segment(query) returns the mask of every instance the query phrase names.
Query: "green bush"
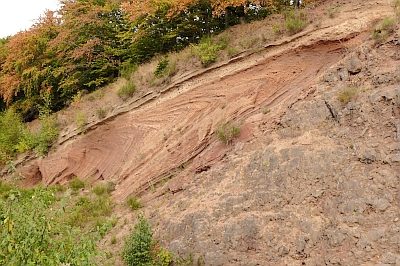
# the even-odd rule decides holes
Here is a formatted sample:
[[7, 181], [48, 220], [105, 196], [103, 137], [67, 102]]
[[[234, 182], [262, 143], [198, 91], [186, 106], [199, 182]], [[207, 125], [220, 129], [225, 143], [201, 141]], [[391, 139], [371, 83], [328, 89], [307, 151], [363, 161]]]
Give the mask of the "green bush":
[[21, 121], [20, 116], [11, 109], [8, 110], [0, 115], [0, 163], [4, 163], [14, 157], [18, 151], [25, 151], [26, 149], [33, 148], [30, 146], [18, 147], [18, 145], [25, 135], [29, 134], [27, 129]]
[[76, 192], [77, 191], [80, 189], [84, 188], [85, 186], [85, 182], [80, 179], [76, 177], [74, 179], [70, 180], [68, 187], [72, 189], [72, 190]]
[[121, 99], [125, 100], [132, 96], [134, 94], [136, 87], [136, 83], [134, 79], [130, 79], [128, 82], [123, 85], [122, 86], [117, 92], [117, 94]]
[[164, 59], [160, 61], [159, 62], [155, 71], [154, 74], [157, 77], [159, 77], [165, 74], [168, 69], [169, 64], [169, 60], [168, 59]]
[[218, 55], [218, 51], [221, 49], [221, 45], [211, 43], [211, 39], [207, 38], [206, 39], [202, 39], [198, 45], [194, 46], [192, 46], [193, 52], [200, 60], [203, 66], [206, 67], [213, 63], [217, 60]]
[[46, 155], [50, 146], [54, 143], [54, 141], [58, 139], [59, 132], [56, 121], [56, 117], [50, 115], [40, 116], [40, 121], [41, 127], [39, 131], [35, 133], [33, 133], [34, 138], [36, 138], [36, 142], [34, 146], [34, 150], [40, 155]]
[[138, 218], [138, 222], [131, 231], [130, 235], [125, 241], [123, 253], [123, 258], [128, 266], [151, 266], [156, 264], [154, 257], [154, 248], [153, 233], [149, 223], [144, 217], [140, 216]]
[[231, 121], [222, 121], [217, 127], [217, 128], [214, 132], [219, 139], [228, 145], [228, 144], [232, 142], [233, 138], [237, 136], [240, 132], [240, 128]]

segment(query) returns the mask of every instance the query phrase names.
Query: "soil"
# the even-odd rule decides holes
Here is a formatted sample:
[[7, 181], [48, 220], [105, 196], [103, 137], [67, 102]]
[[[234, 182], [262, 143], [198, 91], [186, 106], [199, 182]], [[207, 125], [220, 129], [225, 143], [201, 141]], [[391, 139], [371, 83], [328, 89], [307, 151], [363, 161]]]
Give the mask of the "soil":
[[[158, 91], [151, 91], [117, 109], [104, 120], [90, 122], [82, 135], [75, 129], [66, 130], [61, 134], [57, 148], [46, 157], [23, 162], [19, 168], [26, 177], [25, 186], [41, 183], [46, 185], [65, 184], [76, 175], [93, 183], [113, 181], [117, 186], [111, 197], [122, 204], [130, 195], [140, 196], [145, 205], [144, 212], [153, 225], [158, 240], [163, 247], [185, 258], [192, 256], [196, 263], [207, 265], [400, 265], [400, 185], [399, 180], [400, 152], [400, 67], [399, 30], [384, 43], [376, 46], [370, 35], [371, 28], [386, 16], [394, 16], [391, 0], [375, 1], [340, 1], [340, 11], [335, 18], [328, 18], [327, 8], [339, 3], [327, 0], [312, 9], [316, 20], [299, 34], [281, 39], [256, 52], [244, 54], [210, 68], [177, 78], [172, 85]], [[214, 133], [222, 121], [234, 121], [241, 129], [240, 134], [228, 145], [220, 141]], [[121, 206], [115, 211], [122, 217], [114, 232], [120, 242], [136, 216]], [[339, 97], [347, 88], [357, 91], [348, 102], [341, 102]], [[113, 248], [106, 237], [102, 244], [104, 248]]]

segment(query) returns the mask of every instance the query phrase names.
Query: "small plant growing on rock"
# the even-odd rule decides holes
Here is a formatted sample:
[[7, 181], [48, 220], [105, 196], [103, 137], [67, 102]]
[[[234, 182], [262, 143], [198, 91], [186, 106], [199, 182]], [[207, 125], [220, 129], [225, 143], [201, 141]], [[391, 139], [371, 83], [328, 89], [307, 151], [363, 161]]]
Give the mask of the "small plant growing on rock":
[[340, 5], [336, 5], [338, 6], [330, 6], [327, 10], [329, 17], [332, 18], [336, 17], [336, 16], [339, 12]]
[[379, 27], [372, 30], [372, 37], [376, 44], [379, 44], [384, 42], [389, 36], [389, 35], [393, 33], [395, 29], [395, 19], [386, 17], [381, 23], [381, 24]]
[[217, 127], [217, 128], [214, 133], [215, 133], [218, 138], [226, 144], [230, 144], [235, 137], [240, 133], [240, 127], [236, 125], [231, 121], [222, 121]]
[[355, 88], [345, 88], [338, 96], [338, 100], [344, 104], [346, 104], [353, 100], [356, 97], [357, 93], [357, 89]]
[[99, 119], [102, 119], [106, 117], [107, 111], [106, 109], [101, 108], [97, 110], [97, 114]]

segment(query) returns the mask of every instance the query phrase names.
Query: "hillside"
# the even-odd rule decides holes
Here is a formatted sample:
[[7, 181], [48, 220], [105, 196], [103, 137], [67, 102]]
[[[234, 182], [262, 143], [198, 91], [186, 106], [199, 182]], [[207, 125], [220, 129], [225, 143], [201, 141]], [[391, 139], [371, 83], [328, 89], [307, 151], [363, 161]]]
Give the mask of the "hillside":
[[[371, 36], [371, 30], [379, 26], [386, 16], [395, 17], [392, 0], [368, 1], [341, 1], [338, 13], [330, 19], [327, 11], [337, 1], [327, 1], [308, 8], [314, 19], [301, 33], [280, 38], [255, 51], [244, 53], [206, 68], [176, 77], [171, 84], [156, 90], [148, 91], [116, 108], [105, 118], [91, 121], [81, 129], [65, 126], [54, 149], [44, 158], [20, 158], [17, 162], [18, 169], [26, 177], [22, 181], [23, 186], [66, 184], [76, 176], [94, 185], [112, 182], [116, 185], [112, 197], [118, 204], [113, 213], [121, 218], [113, 230], [120, 244], [136, 220], [137, 213], [130, 212], [123, 204], [129, 196], [138, 196], [145, 205], [142, 210], [155, 229], [155, 235], [162, 246], [183, 258], [191, 256], [198, 265], [400, 265], [399, 177], [400, 157], [399, 135], [400, 117], [399, 61], [400, 57], [398, 29], [379, 45]], [[214, 133], [225, 122], [230, 122], [240, 128], [239, 135], [227, 144], [219, 140]], [[101, 248], [112, 249], [116, 255], [118, 247], [109, 244], [110, 234], [101, 242]], [[114, 265], [123, 265], [117, 257]]]

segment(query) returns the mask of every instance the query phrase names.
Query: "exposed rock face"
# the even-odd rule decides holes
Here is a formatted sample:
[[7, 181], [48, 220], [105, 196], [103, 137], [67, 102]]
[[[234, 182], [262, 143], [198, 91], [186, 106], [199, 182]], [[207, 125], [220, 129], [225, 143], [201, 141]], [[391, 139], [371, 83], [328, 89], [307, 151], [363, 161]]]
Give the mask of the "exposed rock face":
[[[181, 86], [194, 87], [177, 97], [172, 97], [147, 109], [129, 112], [66, 144], [57, 152], [24, 168], [25, 173], [48, 184], [65, 183], [74, 175], [94, 181], [113, 180], [117, 183], [113, 198], [120, 202], [133, 193], [140, 194], [146, 204], [145, 213], [152, 223], [162, 246], [183, 257], [193, 256], [194, 263], [208, 265], [400, 265], [400, 185], [399, 181], [400, 159], [400, 53], [395, 41], [378, 47], [361, 42], [364, 37], [342, 42], [348, 34], [340, 33], [340, 26], [333, 29], [321, 29], [318, 34], [312, 35], [292, 52], [294, 43], [280, 47], [276, 53], [265, 51], [257, 54], [257, 65], [240, 66], [248, 61], [237, 61], [235, 66], [220, 67], [213, 75], [194, 78]], [[219, 142], [212, 133], [217, 123], [224, 118], [241, 121], [241, 132], [230, 148]], [[384, 1], [386, 8], [377, 13], [375, 1], [359, 1], [368, 4], [368, 21], [364, 15], [343, 23], [342, 30], [351, 32], [358, 23], [365, 25], [392, 9], [391, 2]], [[337, 96], [349, 87], [356, 88], [357, 94], [347, 102], [340, 102]], [[359, 46], [349, 55], [346, 49], [352, 40]], [[149, 184], [156, 184], [156, 193], [149, 192]], [[261, 114], [265, 107], [272, 109], [268, 114]]]
[[[400, 157], [399, 131], [400, 115], [400, 85], [372, 87], [363, 87], [370, 82], [369, 77], [359, 81], [357, 96], [348, 104], [340, 103], [337, 99], [343, 88], [352, 84], [340, 79], [340, 65], [333, 68], [331, 78], [337, 80], [336, 85], [326, 79], [318, 85], [314, 93], [292, 105], [279, 120], [275, 128], [266, 127], [263, 136], [253, 143], [242, 145], [237, 144], [236, 152], [225, 158], [224, 163], [218, 164], [205, 172], [193, 175], [193, 183], [169, 199], [169, 203], [150, 212], [151, 221], [158, 224], [158, 235], [162, 243], [181, 256], [191, 255], [208, 265], [400, 265], [399, 241], [400, 237], [400, 185], [399, 181]], [[368, 71], [379, 75], [379, 64], [386, 59], [384, 50], [369, 57], [376, 56], [376, 64], [370, 65]], [[393, 70], [386, 73], [390, 80], [394, 79], [397, 61], [385, 61]], [[364, 75], [363, 71], [354, 77], [359, 78]], [[270, 118], [265, 118], [268, 124]]]

